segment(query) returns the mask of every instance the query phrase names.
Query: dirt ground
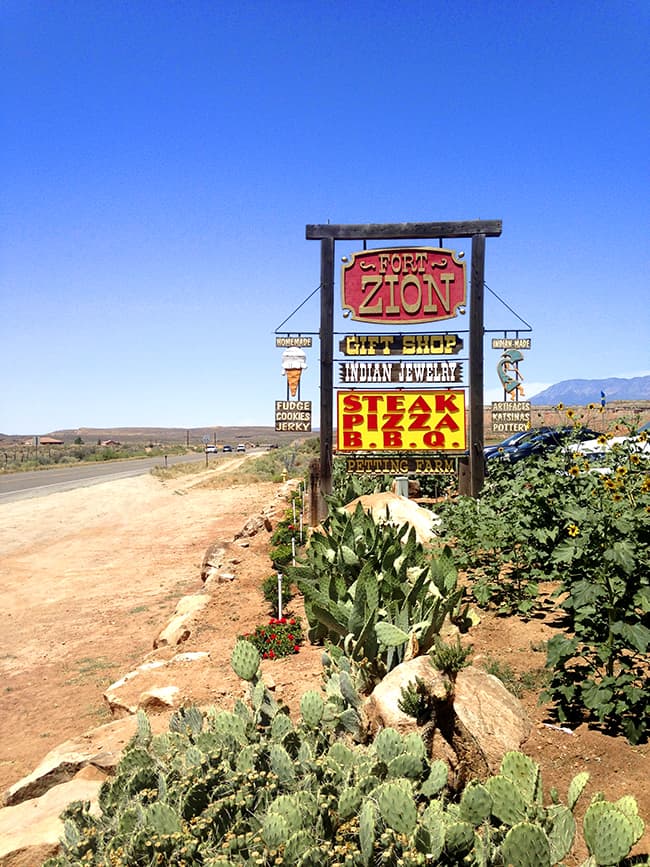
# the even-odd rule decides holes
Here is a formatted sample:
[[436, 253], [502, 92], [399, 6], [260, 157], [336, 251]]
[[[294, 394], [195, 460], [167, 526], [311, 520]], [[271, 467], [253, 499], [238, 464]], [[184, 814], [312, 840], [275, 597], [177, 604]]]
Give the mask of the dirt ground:
[[[206, 549], [213, 543], [232, 540], [248, 519], [274, 503], [279, 516], [283, 509], [278, 485], [268, 483], [221, 486], [218, 469], [189, 480], [161, 481], [149, 475], [0, 506], [0, 598], [5, 626], [0, 633], [0, 792], [31, 771], [51, 748], [112, 718], [102, 692], [152, 652], [153, 640], [170, 619], [180, 597], [201, 591], [200, 569]], [[578, 771], [588, 770], [591, 776], [584, 805], [599, 790], [611, 801], [627, 793], [636, 796], [647, 830], [636, 851], [650, 853], [650, 745], [631, 747], [624, 739], [608, 737], [583, 725], [574, 732], [563, 731], [537, 703], [545, 655], [542, 644], [553, 634], [552, 616], [527, 622], [485, 615], [466, 640], [474, 646], [473, 663], [492, 666], [511, 675], [533, 722], [533, 732], [523, 749], [541, 764], [546, 790], [555, 785], [564, 800], [569, 781]], [[184, 649], [209, 649], [218, 666], [209, 684], [196, 684], [196, 699], [228, 706], [241, 688], [227, 663], [236, 636], [265, 621], [269, 614], [258, 585], [271, 571], [266, 530], [244, 545], [235, 565], [236, 586], [216, 593]], [[302, 692], [320, 683], [320, 648], [305, 646], [297, 656], [263, 664], [276, 685], [278, 696], [295, 709]], [[292, 611], [300, 614], [300, 600], [294, 601]]]

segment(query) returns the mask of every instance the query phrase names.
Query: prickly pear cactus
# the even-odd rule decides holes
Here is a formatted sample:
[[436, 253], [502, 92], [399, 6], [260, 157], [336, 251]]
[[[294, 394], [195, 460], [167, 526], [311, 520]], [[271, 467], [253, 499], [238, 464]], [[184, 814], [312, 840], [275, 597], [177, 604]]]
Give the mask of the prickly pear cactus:
[[262, 836], [266, 845], [270, 848], [276, 848], [285, 843], [289, 832], [289, 828], [285, 819], [282, 815], [275, 813], [267, 815], [263, 821], [262, 830]]
[[643, 832], [643, 823], [636, 814], [633, 819], [615, 804], [603, 801], [591, 803], [585, 814], [583, 825], [584, 836], [587, 847], [596, 865], [615, 865], [628, 856], [631, 849]]
[[251, 642], [244, 640], [237, 640], [231, 656], [231, 664], [233, 669], [238, 676], [247, 681], [253, 681], [260, 665], [260, 656], [256, 648]]
[[474, 845], [475, 835], [472, 825], [463, 821], [451, 822], [445, 827], [445, 836], [444, 849], [447, 854], [453, 863], [457, 863], [466, 855], [470, 852]]
[[378, 803], [381, 816], [386, 825], [400, 834], [411, 835], [415, 829], [417, 821], [417, 812], [415, 802], [410, 790], [403, 784], [399, 782], [390, 782], [381, 785], [378, 791]]
[[512, 826], [526, 819], [526, 802], [515, 784], [509, 779], [502, 775], [496, 775], [486, 781], [485, 786], [492, 800], [492, 814], [507, 825]]
[[363, 804], [359, 813], [359, 843], [364, 865], [369, 865], [371, 862], [375, 840], [375, 833], [377, 817], [374, 803], [367, 799]]
[[315, 690], [311, 690], [303, 694], [300, 704], [301, 715], [304, 723], [311, 728], [316, 728], [320, 723], [323, 715], [325, 704], [321, 696]]
[[501, 774], [515, 784], [526, 804], [541, 803], [541, 775], [539, 765], [523, 753], [511, 751], [505, 754], [502, 760], [500, 770]]
[[588, 781], [590, 776], [588, 772], [580, 772], [574, 777], [569, 785], [567, 795], [567, 805], [571, 811], [573, 810]]
[[380, 760], [387, 763], [401, 754], [404, 750], [404, 745], [402, 737], [397, 731], [391, 728], [387, 728], [381, 730], [377, 735], [374, 742], [374, 748]]
[[295, 770], [293, 762], [286, 750], [279, 744], [273, 743], [270, 748], [269, 753], [270, 764], [273, 771], [278, 777], [281, 783], [289, 783], [295, 781]]
[[552, 867], [550, 843], [544, 831], [540, 826], [527, 822], [523, 822], [512, 827], [508, 832], [502, 846], [502, 853], [505, 863], [514, 867]]
[[477, 782], [472, 782], [465, 789], [461, 797], [459, 808], [460, 817], [465, 821], [477, 827], [489, 817], [492, 807], [492, 799], [487, 789], [481, 784]]
[[550, 846], [552, 864], [560, 863], [567, 855], [572, 847], [576, 831], [576, 823], [571, 809], [562, 805], [551, 805], [546, 812], [546, 828]]
[[424, 781], [421, 786], [421, 793], [428, 797], [434, 797], [440, 793], [447, 784], [448, 780], [449, 769], [446, 763], [441, 760], [436, 760], [431, 763], [428, 777]]

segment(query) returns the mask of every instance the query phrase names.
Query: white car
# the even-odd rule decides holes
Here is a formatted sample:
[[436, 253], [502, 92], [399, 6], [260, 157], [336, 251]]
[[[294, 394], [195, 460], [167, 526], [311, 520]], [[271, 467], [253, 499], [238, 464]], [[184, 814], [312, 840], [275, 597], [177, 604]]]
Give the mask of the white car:
[[615, 453], [622, 455], [630, 455], [635, 454], [645, 458], [650, 458], [650, 422], [646, 422], [635, 435], [627, 436], [602, 437], [573, 444], [568, 447], [570, 451], [591, 460], [596, 460], [610, 454]]
[[236, 452], [240, 453], [244, 453], [246, 452], [246, 448], [244, 444], [238, 444], [236, 448]]

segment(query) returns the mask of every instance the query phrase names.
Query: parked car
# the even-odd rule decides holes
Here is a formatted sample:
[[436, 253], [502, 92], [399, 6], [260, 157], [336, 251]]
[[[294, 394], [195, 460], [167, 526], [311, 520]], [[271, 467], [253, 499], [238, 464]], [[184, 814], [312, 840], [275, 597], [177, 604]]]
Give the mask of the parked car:
[[632, 454], [645, 458], [650, 458], [650, 422], [646, 422], [634, 435], [608, 437], [599, 435], [595, 438], [571, 444], [568, 449], [576, 454], [586, 458], [591, 462], [597, 463], [602, 460], [608, 455], [616, 452], [625, 457]]
[[484, 451], [485, 460], [496, 457], [502, 457], [506, 454], [508, 454], [518, 445], [537, 436], [542, 433], [552, 429], [547, 427], [540, 427], [516, 432], [499, 443], [485, 446]]
[[241, 453], [243, 452], [244, 453], [246, 452], [246, 448], [244, 444], [238, 444], [236, 448], [236, 452]]
[[208, 444], [207, 446], [206, 444], [205, 450], [206, 454], [215, 454], [219, 451], [216, 445], [212, 445]]
[[231, 446], [229, 445], [224, 445], [223, 448], [223, 452], [226, 453], [231, 453], [233, 450]]
[[602, 435], [587, 427], [566, 426], [559, 428], [542, 428], [532, 429], [528, 432], [531, 436], [520, 441], [498, 453], [497, 457], [511, 462], [515, 462], [532, 455], [544, 454], [561, 446], [569, 446], [576, 443], [596, 439]]

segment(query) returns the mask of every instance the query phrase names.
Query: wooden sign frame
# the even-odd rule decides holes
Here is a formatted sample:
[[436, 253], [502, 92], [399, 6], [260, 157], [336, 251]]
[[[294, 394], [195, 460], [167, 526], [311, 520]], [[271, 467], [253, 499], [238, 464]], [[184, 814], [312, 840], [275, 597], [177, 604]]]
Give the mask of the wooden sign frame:
[[311, 224], [306, 226], [306, 239], [321, 241], [320, 289], [321, 293], [320, 328], [321, 357], [320, 376], [320, 492], [318, 521], [327, 515], [325, 496], [331, 493], [332, 484], [333, 412], [334, 371], [333, 355], [334, 343], [334, 318], [335, 242], [346, 240], [423, 240], [459, 238], [471, 238], [471, 264], [469, 330], [469, 418], [468, 435], [469, 453], [467, 458], [459, 460], [459, 491], [477, 497], [484, 480], [484, 466], [483, 445], [484, 435], [483, 412], [484, 368], [483, 338], [484, 334], [484, 295], [485, 237], [500, 237], [502, 230], [502, 220], [478, 220], [463, 222], [438, 222], [370, 224]]

